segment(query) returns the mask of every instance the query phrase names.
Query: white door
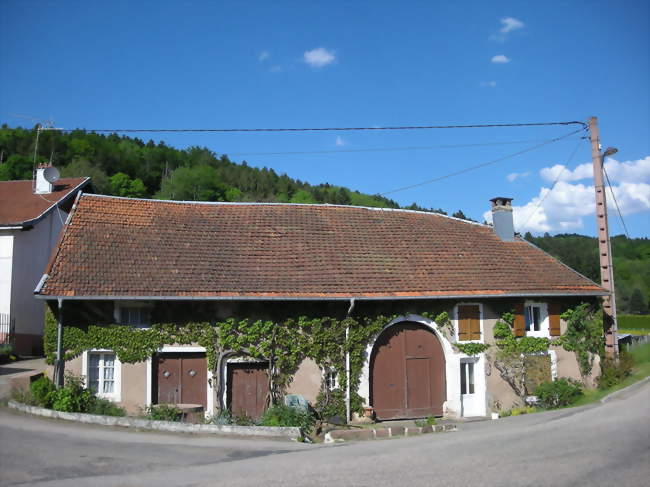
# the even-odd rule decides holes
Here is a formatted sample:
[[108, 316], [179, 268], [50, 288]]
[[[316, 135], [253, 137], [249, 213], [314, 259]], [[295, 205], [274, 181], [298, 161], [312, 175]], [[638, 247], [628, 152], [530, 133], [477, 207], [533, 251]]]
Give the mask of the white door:
[[480, 416], [484, 414], [476, 379], [478, 371], [477, 360], [473, 359], [462, 359], [460, 364], [461, 400], [462, 409], [460, 414], [464, 417], [475, 416]]

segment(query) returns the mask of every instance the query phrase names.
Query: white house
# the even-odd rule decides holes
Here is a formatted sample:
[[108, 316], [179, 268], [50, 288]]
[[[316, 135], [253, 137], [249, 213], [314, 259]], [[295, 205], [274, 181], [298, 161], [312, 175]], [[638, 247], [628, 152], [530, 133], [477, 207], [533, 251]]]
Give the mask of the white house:
[[60, 179], [53, 185], [43, 178], [43, 169], [39, 169], [37, 180], [0, 181], [0, 341], [13, 340], [16, 353], [23, 355], [42, 355], [42, 340], [44, 321], [44, 305], [33, 298], [33, 292], [47, 264], [52, 249], [57, 243], [60, 231], [64, 224], [76, 196], [81, 189], [90, 187], [90, 178], [76, 178]]

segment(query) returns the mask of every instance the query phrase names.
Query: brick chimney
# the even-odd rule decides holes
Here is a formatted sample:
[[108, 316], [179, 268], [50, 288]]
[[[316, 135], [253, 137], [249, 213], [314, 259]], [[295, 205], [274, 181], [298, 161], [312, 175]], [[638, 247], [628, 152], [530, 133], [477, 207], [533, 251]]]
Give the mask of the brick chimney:
[[496, 197], [490, 200], [492, 204], [492, 209], [493, 228], [496, 235], [503, 241], [514, 241], [514, 234], [513, 211], [511, 203], [512, 198], [500, 197]]

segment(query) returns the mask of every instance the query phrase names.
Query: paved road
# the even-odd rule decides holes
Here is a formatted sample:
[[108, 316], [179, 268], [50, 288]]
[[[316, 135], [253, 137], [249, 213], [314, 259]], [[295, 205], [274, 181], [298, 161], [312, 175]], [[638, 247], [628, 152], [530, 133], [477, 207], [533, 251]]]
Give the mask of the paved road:
[[209, 486], [364, 485], [397, 487], [414, 485], [459, 486], [650, 486], [650, 382], [605, 403], [592, 407], [551, 412], [462, 425], [460, 431], [412, 438], [332, 445], [306, 445], [282, 441], [233, 439], [136, 432], [73, 424], [24, 416], [5, 410], [0, 411], [0, 485], [76, 486]]

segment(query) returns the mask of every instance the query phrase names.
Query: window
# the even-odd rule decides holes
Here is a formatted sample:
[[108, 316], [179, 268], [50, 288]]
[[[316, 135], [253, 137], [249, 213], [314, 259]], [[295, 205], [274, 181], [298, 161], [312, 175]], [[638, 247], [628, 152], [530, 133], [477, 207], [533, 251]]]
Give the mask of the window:
[[527, 332], [534, 331], [538, 332], [541, 331], [541, 307], [537, 305], [525, 306], [525, 328]]
[[477, 304], [465, 304], [457, 306], [457, 319], [458, 341], [481, 341], [481, 307]]
[[549, 328], [548, 307], [546, 303], [526, 302], [523, 311], [523, 320], [524, 334], [528, 336], [541, 337], [549, 337]]
[[474, 394], [475, 392], [474, 370], [475, 362], [461, 362], [461, 394], [465, 395], [468, 394]]
[[118, 399], [119, 395], [119, 363], [114, 352], [88, 352], [87, 357], [87, 386], [94, 391], [100, 396]]
[[324, 370], [324, 379], [325, 385], [329, 391], [339, 388], [338, 380], [338, 376], [337, 371], [333, 368], [328, 368]]
[[144, 303], [123, 303], [117, 304], [116, 302], [115, 317], [119, 324], [132, 326], [145, 327], [149, 327], [151, 322], [151, 305]]

